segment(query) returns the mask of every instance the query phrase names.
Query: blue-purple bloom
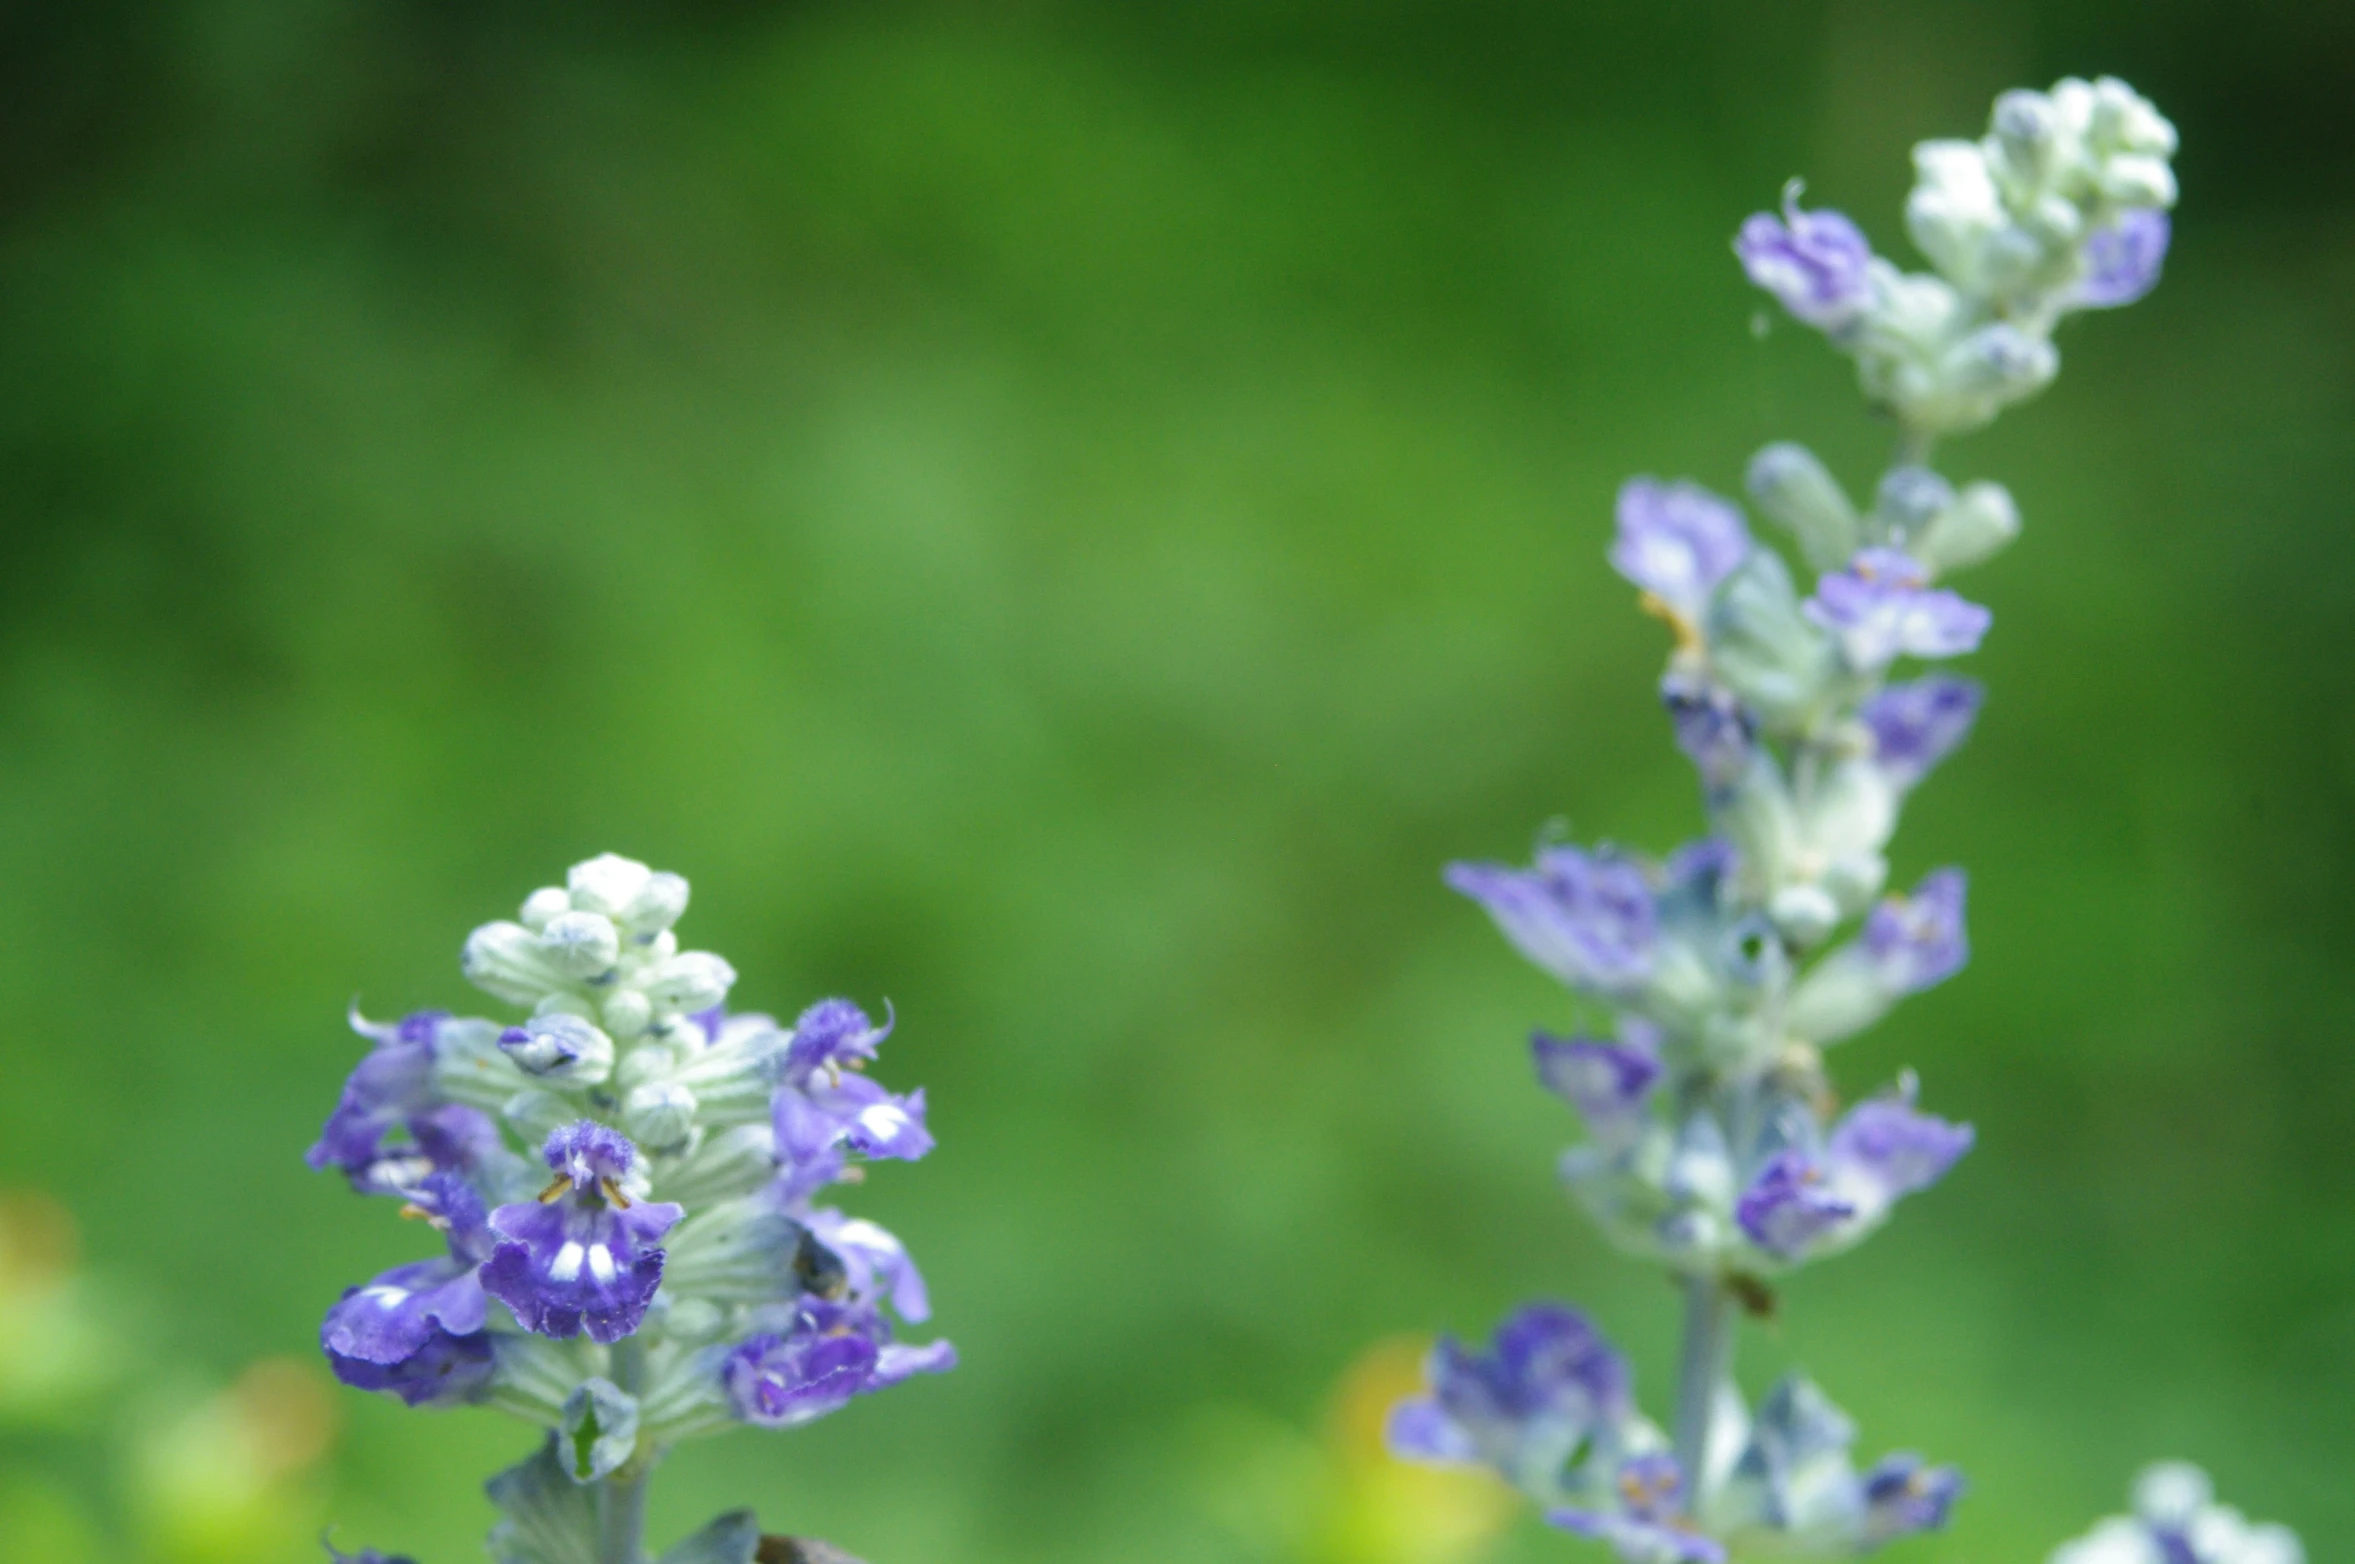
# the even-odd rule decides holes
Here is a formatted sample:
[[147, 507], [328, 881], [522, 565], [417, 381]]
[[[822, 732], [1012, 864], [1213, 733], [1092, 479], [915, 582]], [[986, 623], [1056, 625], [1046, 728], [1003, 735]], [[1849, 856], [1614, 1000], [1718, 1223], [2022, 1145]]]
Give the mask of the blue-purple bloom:
[[1860, 551], [1843, 571], [1826, 574], [1802, 608], [1811, 621], [1837, 635], [1847, 662], [1857, 670], [1878, 672], [1900, 655], [1946, 657], [1975, 650], [1992, 619], [1988, 611], [1946, 590], [1927, 587], [1927, 573], [1916, 560], [1896, 549], [1873, 548]]
[[1547, 1491], [1588, 1438], [1631, 1415], [1630, 1376], [1625, 1362], [1582, 1313], [1557, 1304], [1528, 1304], [1500, 1325], [1490, 1353], [1470, 1352], [1450, 1337], [1440, 1338], [1426, 1367], [1430, 1394], [1400, 1403], [1392, 1410], [1387, 1430], [1390, 1449], [1405, 1459], [1490, 1465], [1521, 1486]]
[[1759, 1248], [1785, 1262], [1843, 1244], [1879, 1221], [1899, 1197], [1933, 1185], [1973, 1143], [1973, 1129], [1917, 1112], [1902, 1094], [1862, 1102], [1841, 1120], [1820, 1153], [1792, 1146], [1770, 1157], [1737, 1202], [1736, 1217], [1742, 1229]]
[[611, 1343], [635, 1332], [660, 1282], [665, 1256], [658, 1242], [683, 1213], [680, 1205], [632, 1200], [623, 1187], [635, 1163], [635, 1148], [617, 1130], [585, 1120], [552, 1132], [543, 1151], [547, 1164], [560, 1175], [542, 1200], [503, 1205], [490, 1215], [489, 1226], [500, 1240], [481, 1272], [482, 1288], [508, 1306], [524, 1329], [561, 1340], [586, 1331], [593, 1341]]
[[1690, 623], [1698, 620], [1717, 585], [1740, 564], [1753, 546], [1739, 510], [1729, 502], [1690, 482], [1663, 484], [1649, 478], [1636, 478], [1623, 485], [1617, 501], [1617, 534], [1609, 555], [1612, 564], [1627, 580], [1647, 591]]
[[1953, 1466], [1929, 1466], [1916, 1453], [1898, 1452], [1882, 1458], [1862, 1479], [1866, 1509], [1862, 1539], [1868, 1548], [1915, 1533], [1944, 1529], [1953, 1505], [1966, 1488], [1962, 1474]]
[[1712, 795], [1739, 782], [1747, 772], [1756, 749], [1757, 721], [1736, 696], [1717, 682], [1673, 670], [1662, 680], [1661, 700], [1671, 716], [1676, 744], [1692, 761]]
[[1612, 1042], [1585, 1037], [1560, 1038], [1540, 1031], [1532, 1037], [1532, 1051], [1541, 1083], [1576, 1109], [1590, 1134], [1600, 1145], [1624, 1145], [1645, 1120], [1648, 1101], [1662, 1074], [1655, 1029], [1637, 1020], [1623, 1025], [1620, 1041]]
[[322, 1322], [321, 1345], [332, 1369], [342, 1381], [359, 1389], [389, 1391], [411, 1405], [449, 1403], [471, 1399], [488, 1381], [492, 1364], [484, 1290], [475, 1272], [491, 1246], [480, 1199], [460, 1177], [435, 1173], [416, 1192], [416, 1210], [446, 1236], [449, 1255], [396, 1267], [362, 1287], [348, 1289]]
[[786, 1054], [784, 1076], [772, 1098], [772, 1118], [786, 1199], [796, 1202], [844, 1175], [848, 1152], [871, 1158], [917, 1160], [935, 1145], [926, 1123], [925, 1092], [896, 1095], [861, 1073], [891, 1026], [876, 1027], [861, 1008], [838, 998], [813, 1005], [798, 1018]]
[[1882, 986], [1892, 993], [1915, 993], [1943, 981], [1961, 969], [1969, 957], [1965, 920], [1966, 878], [1960, 869], [1945, 869], [1927, 875], [1911, 896], [1886, 897], [1867, 918], [1863, 934], [1863, 947]]
[[1873, 299], [1870, 244], [1849, 218], [1834, 210], [1804, 211], [1797, 203], [1797, 185], [1786, 191], [1783, 218], [1762, 211], [1745, 220], [1734, 247], [1752, 283], [1774, 295], [1794, 317], [1825, 332], [1838, 334], [1859, 320]]
[[2078, 308], [2107, 308], [2128, 305], [2144, 297], [2158, 283], [2171, 237], [2171, 220], [2165, 211], [2138, 207], [2120, 214], [2112, 223], [2093, 232], [2086, 241], [2087, 272], [2071, 301]]
[[1974, 681], [1950, 675], [1934, 675], [1914, 681], [1889, 685], [1867, 700], [1858, 715], [1875, 743], [1874, 763], [1901, 788], [1912, 787], [1968, 736], [1984, 696], [1982, 687]]
[[1545, 1519], [1554, 1526], [1608, 1543], [1629, 1564], [1723, 1564], [1725, 1549], [1683, 1517], [1684, 1478], [1673, 1455], [1654, 1451], [1622, 1462], [1612, 1484], [1617, 1503], [1607, 1508], [1571, 1507], [1549, 1511]]
[[751, 1337], [728, 1354], [721, 1379], [737, 1417], [770, 1429], [798, 1426], [834, 1412], [857, 1396], [886, 1388], [918, 1373], [943, 1372], [956, 1365], [955, 1349], [945, 1341], [914, 1347], [894, 1343], [887, 1320], [869, 1304], [804, 1297], [787, 1329]]
[[799, 1218], [818, 1242], [841, 1262], [848, 1296], [877, 1304], [887, 1301], [900, 1318], [911, 1323], [924, 1323], [930, 1316], [928, 1288], [901, 1239], [873, 1221], [849, 1217], [829, 1207], [804, 1212]]
[[1568, 984], [1612, 993], [1638, 986], [1650, 971], [1657, 934], [1657, 915], [1652, 889], [1638, 866], [1606, 850], [1590, 854], [1568, 845], [1540, 849], [1531, 870], [1518, 870], [1495, 864], [1461, 863], [1450, 866], [1445, 877], [1452, 888], [1484, 905], [1502, 932], [1529, 960]]
[[446, 1011], [417, 1012], [393, 1024], [368, 1022], [354, 1007], [348, 1019], [352, 1029], [375, 1045], [353, 1070], [305, 1161], [316, 1171], [336, 1166], [359, 1183], [367, 1179], [389, 1134], [435, 1103], [432, 1079], [436, 1039], [441, 1026], [451, 1018]]

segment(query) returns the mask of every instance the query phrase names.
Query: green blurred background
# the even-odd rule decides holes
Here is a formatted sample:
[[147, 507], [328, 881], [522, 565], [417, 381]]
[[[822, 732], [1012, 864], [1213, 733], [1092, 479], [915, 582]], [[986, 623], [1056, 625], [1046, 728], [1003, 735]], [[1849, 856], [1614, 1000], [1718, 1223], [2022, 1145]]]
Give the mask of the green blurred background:
[[[1692, 830], [1698, 805], [1650, 694], [1663, 638], [1601, 561], [1615, 485], [1642, 470], [1730, 487], [1766, 438], [1806, 438], [1862, 487], [1887, 447], [1821, 343], [1761, 316], [1726, 244], [1794, 172], [1895, 252], [1911, 140], [1977, 131], [1998, 88], [2112, 70], [2148, 91], [2184, 132], [2178, 247], [2152, 300], [2069, 327], [2057, 388], [1942, 456], [1950, 475], [2007, 480], [2029, 531], [1969, 587], [1996, 610], [1981, 731], [1912, 809], [1896, 868], [1971, 867], [1976, 964], [1833, 1061], [1851, 1092], [1918, 1066], [1932, 1107], [1977, 1123], [1979, 1151], [1874, 1244], [1789, 1286], [1783, 1323], [1747, 1341], [1746, 1378], [1801, 1359], [1864, 1424], [1864, 1443], [1954, 1458], [1976, 1482], [1954, 1530], [1905, 1558], [2030, 1561], [2110, 1509], [2145, 1458], [2183, 1454], [2328, 1560], [2355, 1544], [2355, 903], [2348, 884], [2355, 785], [2355, 9], [2303, 0], [1840, 0], [643, 5], [490, 0], [9, 5], [0, 59], [0, 873], [0, 1186], [48, 1191], [78, 1218], [92, 1278], [164, 1363], [137, 1376], [222, 1381], [256, 1358], [305, 1355], [337, 1289], [418, 1251], [417, 1235], [299, 1162], [354, 1053], [343, 1008], [475, 1007], [453, 964], [463, 933], [601, 848], [690, 875], [689, 940], [735, 960], [738, 1004], [787, 1012], [834, 991], [898, 1007], [886, 1078], [930, 1087], [940, 1151], [853, 1196], [912, 1242], [966, 1365], [794, 1434], [693, 1447], [657, 1483], [661, 1535], [737, 1501], [889, 1564], [1372, 1558], [1310, 1539], [1334, 1389], [1374, 1343], [1435, 1327], [1477, 1332], [1532, 1293], [1583, 1300], [1628, 1347], [1662, 1411], [1675, 1310], [1659, 1279], [1602, 1251], [1551, 1181], [1569, 1116], [1531, 1087], [1522, 1034], [1568, 1006], [1437, 879], [1449, 856], [1516, 856], [1543, 822], [1660, 849]], [[337, 1391], [343, 1429], [314, 1500], [346, 1544], [478, 1558], [482, 1477], [530, 1441], [493, 1414], [421, 1415]], [[0, 1439], [9, 1483], [107, 1493], [96, 1414]], [[1521, 1518], [1496, 1561], [1601, 1556]]]

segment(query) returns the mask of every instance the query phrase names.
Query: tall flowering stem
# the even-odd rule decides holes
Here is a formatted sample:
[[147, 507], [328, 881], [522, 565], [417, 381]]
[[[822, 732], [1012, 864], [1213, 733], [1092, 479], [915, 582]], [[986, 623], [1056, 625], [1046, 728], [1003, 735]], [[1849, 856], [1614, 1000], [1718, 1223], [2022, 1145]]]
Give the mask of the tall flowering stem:
[[[1885, 854], [1909, 794], [1970, 732], [1982, 695], [1973, 681], [1916, 668], [1976, 651], [1992, 616], [1945, 585], [2018, 535], [2019, 510], [2000, 483], [1952, 481], [1929, 465], [1939, 440], [1975, 429], [2047, 386], [2059, 369], [2053, 332], [2072, 313], [2127, 304], [2154, 286], [2167, 245], [2175, 130], [2125, 83], [2106, 78], [2002, 95], [1983, 138], [1920, 145], [1906, 228], [1932, 270], [1908, 273], [1879, 255], [1847, 216], [1801, 206], [1799, 185], [1742, 225], [1733, 249], [1749, 278], [1855, 362], [1866, 402], [1895, 427], [1895, 455], [1863, 505], [1804, 447], [1772, 443], [1750, 461], [1745, 488], [1788, 547], [1760, 542], [1740, 506], [1693, 483], [1636, 478], [1621, 489], [1609, 559], [1673, 636], [1660, 691], [1677, 743], [1696, 767], [1708, 831], [1660, 861], [1607, 846], [1541, 845], [1530, 865], [1456, 864], [1447, 874], [1522, 954], [1581, 996], [1593, 1030], [1533, 1039], [1537, 1078], [1575, 1112], [1586, 1134], [1560, 1161], [1562, 1181], [1613, 1245], [1672, 1273], [1686, 1300], [1674, 1425], [1665, 1433], [1640, 1413], [1625, 1363], [1575, 1309], [1534, 1303], [1507, 1320], [1486, 1354], [1444, 1338], [1430, 1361], [1427, 1392], [1394, 1410], [1390, 1441], [1407, 1458], [1486, 1464], [1529, 1493], [1554, 1526], [1607, 1543], [1632, 1564], [1757, 1554], [1852, 1555], [1945, 1523], [1964, 1484], [1956, 1471], [1901, 1451], [1862, 1467], [1851, 1458], [1855, 1426], [1809, 1378], [1792, 1374], [1752, 1403], [1732, 1376], [1740, 1314], [1770, 1314], [1780, 1276], [1858, 1244], [1971, 1148], [1973, 1131], [1921, 1110], [1910, 1073], [1841, 1111], [1825, 1052], [1966, 963], [1965, 876], [1948, 868], [1892, 893]], [[2278, 1564], [2287, 1555], [2199, 1551], [2179, 1526], [2156, 1553], [2070, 1551], [2061, 1564]]]
[[[904, 1245], [884, 1228], [821, 1203], [830, 1187], [859, 1181], [869, 1160], [916, 1160], [932, 1149], [923, 1091], [896, 1095], [866, 1074], [890, 1028], [845, 999], [812, 1004], [790, 1025], [725, 1006], [736, 973], [720, 956], [681, 949], [673, 928], [689, 904], [687, 881], [610, 853], [575, 866], [563, 886], [534, 891], [515, 920], [484, 924], [465, 941], [460, 967], [478, 987], [521, 1012], [510, 1022], [423, 1011], [391, 1024], [351, 1018], [367, 1047], [307, 1159], [423, 1224], [444, 1252], [397, 1266], [343, 1294], [323, 1322], [321, 1348], [345, 1383], [420, 1407], [490, 1405], [544, 1429], [538, 1453], [488, 1484], [504, 1517], [489, 1542], [499, 1564], [644, 1564], [647, 1487], [655, 1466], [679, 1443], [740, 1425], [791, 1428], [839, 1410], [857, 1397], [955, 1364], [949, 1343], [904, 1344], [895, 1325], [929, 1318], [929, 1294]], [[757, 1558], [817, 1556], [824, 1545], [763, 1538], [749, 1511], [733, 1511], [663, 1554], [661, 1564], [750, 1564]]]

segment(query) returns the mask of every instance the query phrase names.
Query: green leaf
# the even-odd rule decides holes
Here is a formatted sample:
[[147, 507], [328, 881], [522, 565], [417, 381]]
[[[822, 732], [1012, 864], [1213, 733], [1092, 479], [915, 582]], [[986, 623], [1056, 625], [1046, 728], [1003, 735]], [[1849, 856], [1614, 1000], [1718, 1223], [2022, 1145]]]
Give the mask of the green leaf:
[[577, 1484], [567, 1472], [557, 1436], [552, 1433], [535, 1456], [489, 1480], [485, 1491], [504, 1517], [493, 1529], [487, 1543], [498, 1564], [599, 1564], [595, 1489]]

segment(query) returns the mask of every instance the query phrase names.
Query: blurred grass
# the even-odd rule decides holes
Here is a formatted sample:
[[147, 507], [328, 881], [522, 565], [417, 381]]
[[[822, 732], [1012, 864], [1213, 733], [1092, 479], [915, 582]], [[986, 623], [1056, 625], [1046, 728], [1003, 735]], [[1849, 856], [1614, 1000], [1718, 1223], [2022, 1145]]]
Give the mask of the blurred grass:
[[[1971, 866], [1977, 964], [1835, 1061], [1852, 1091], [1910, 1064], [1982, 1140], [1963, 1173], [1862, 1253], [1801, 1279], [1745, 1368], [1803, 1359], [1881, 1447], [1921, 1446], [1972, 1472], [1960, 1525], [1914, 1559], [2042, 1558], [2163, 1452], [2205, 1461], [2237, 1503], [2299, 1524], [2318, 1558], [2355, 1535], [2355, 1067], [2348, 1064], [2355, 446], [2355, 166], [2341, 104], [2355, 29], [2328, 7], [2110, 4], [902, 6], [128, 5], [11, 15], [0, 171], [0, 453], [10, 478], [0, 602], [0, 986], [16, 1003], [0, 1103], [0, 1180], [67, 1200], [105, 1272], [144, 1278], [174, 1346], [212, 1375], [307, 1344], [336, 1289], [410, 1253], [392, 1225], [298, 1163], [351, 1055], [341, 1009], [470, 1003], [453, 967], [462, 933], [590, 851], [624, 850], [692, 876], [691, 937], [744, 971], [738, 1002], [787, 1012], [828, 991], [897, 1004], [891, 1080], [930, 1086], [942, 1151], [857, 1197], [916, 1246], [966, 1367], [791, 1436], [698, 1446], [657, 1487], [663, 1532], [738, 1501], [888, 1562], [1254, 1557], [1226, 1522], [1203, 1426], [1317, 1426], [1350, 1364], [1400, 1330], [1476, 1330], [1539, 1290], [1589, 1302], [1663, 1388], [1671, 1314], [1658, 1281], [1600, 1251], [1549, 1181], [1567, 1118], [1529, 1089], [1520, 1034], [1565, 1006], [1437, 883], [1448, 856], [1515, 854], [1546, 819], [1658, 849], [1692, 828], [1691, 786], [1648, 696], [1660, 645], [1600, 561], [1613, 488], [1635, 470], [1729, 487], [1765, 438], [1805, 437], [1863, 484], [1883, 448], [1821, 344], [1757, 317], [1725, 240], [1794, 171], [1894, 250], [1909, 140], [1972, 131], [2000, 86], [2117, 68], [2182, 125], [2186, 198], [2167, 284], [2144, 306], [2072, 327], [2057, 390], [1946, 459], [2014, 486], [2029, 534], [1969, 585], [1997, 610], [1981, 732], [1914, 807], [1897, 867]], [[339, 1540], [466, 1559], [489, 1520], [476, 1486], [525, 1436], [490, 1415], [424, 1417], [353, 1398], [335, 1477]], [[1578, 1553], [1524, 1520], [1499, 1558]]]

